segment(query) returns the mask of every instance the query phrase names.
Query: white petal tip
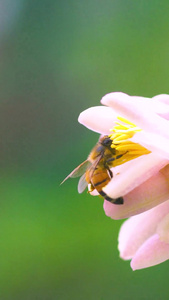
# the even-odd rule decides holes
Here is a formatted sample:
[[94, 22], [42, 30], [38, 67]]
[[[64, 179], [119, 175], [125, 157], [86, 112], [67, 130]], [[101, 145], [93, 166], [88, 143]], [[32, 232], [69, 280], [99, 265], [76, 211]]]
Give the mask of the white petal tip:
[[132, 259], [131, 255], [130, 255], [125, 251], [124, 251], [120, 253], [120, 258], [124, 260], [128, 260]]
[[135, 271], [139, 269], [137, 268], [134, 266], [133, 267], [132, 260], [130, 264], [132, 270]]
[[81, 124], [83, 124], [83, 123], [86, 118], [86, 110], [82, 112], [81, 112], [78, 118], [78, 122]]
[[122, 92], [113, 92], [108, 94], [107, 94], [104, 96], [103, 97], [101, 100], [101, 103], [105, 105], [109, 105], [112, 99], [115, 100], [121, 101], [119, 100], [124, 99], [127, 97], [127, 98], [130, 96]]

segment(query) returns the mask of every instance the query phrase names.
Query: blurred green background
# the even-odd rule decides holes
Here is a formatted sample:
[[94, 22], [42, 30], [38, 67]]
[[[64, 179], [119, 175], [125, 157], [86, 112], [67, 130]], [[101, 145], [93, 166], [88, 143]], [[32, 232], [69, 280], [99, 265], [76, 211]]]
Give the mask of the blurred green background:
[[77, 180], [67, 181], [63, 186], [59, 186], [64, 177], [75, 167], [85, 159], [88, 153], [99, 137], [76, 122], [79, 113], [90, 106], [98, 105], [103, 94], [114, 91], [122, 91], [133, 95], [152, 96], [162, 93], [169, 93], [169, 1], [153, 0], [134, 1], [128, 0], [83, 1], [31, 0], [0, 0], [0, 7], [0, 175], [0, 300], [47, 300], [96, 299], [100, 300], [115, 299], [168, 299], [168, 262], [155, 267], [134, 272], [130, 268], [129, 262], [121, 261], [117, 248], [118, 232], [122, 221], [113, 221], [104, 215], [102, 199], [92, 197], [85, 193], [80, 196], [77, 192]]

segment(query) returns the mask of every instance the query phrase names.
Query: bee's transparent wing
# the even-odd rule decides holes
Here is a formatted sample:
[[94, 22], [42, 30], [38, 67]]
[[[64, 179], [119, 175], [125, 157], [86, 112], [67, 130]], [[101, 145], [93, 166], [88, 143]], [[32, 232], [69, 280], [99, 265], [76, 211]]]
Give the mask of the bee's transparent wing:
[[[86, 173], [84, 173], [81, 177], [78, 184], [78, 192], [81, 193], [85, 190], [88, 185], [87, 181], [86, 180]], [[94, 164], [91, 164], [90, 161], [87, 167], [88, 170], [89, 168], [90, 166], [90, 179], [91, 181], [92, 175], [97, 166], [99, 162], [102, 157], [101, 154], [96, 160]]]
[[69, 178], [74, 178], [79, 177], [84, 174], [87, 169], [91, 164], [88, 160], [86, 160], [77, 167], [63, 180], [61, 184], [62, 184]]
[[86, 180], [86, 176], [85, 175], [87, 174], [84, 173], [79, 180], [78, 185], [78, 192], [81, 193], [85, 190], [88, 185], [87, 181]]

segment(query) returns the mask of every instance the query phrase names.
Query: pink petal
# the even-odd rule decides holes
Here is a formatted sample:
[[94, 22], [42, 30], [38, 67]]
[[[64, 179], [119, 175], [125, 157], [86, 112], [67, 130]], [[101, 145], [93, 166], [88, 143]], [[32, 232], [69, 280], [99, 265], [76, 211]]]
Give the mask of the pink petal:
[[168, 105], [169, 105], [169, 95], [167, 94], [159, 94], [161, 95], [157, 95], [152, 98], [152, 99], [165, 104]]
[[[156, 105], [152, 105], [152, 99], [150, 98], [138, 96], [131, 96], [127, 94], [120, 92], [111, 92], [113, 93], [106, 94], [106, 95], [102, 97], [101, 102], [104, 106], [105, 105], [109, 106], [116, 110], [118, 107], [118, 106], [116, 107], [116, 105], [112, 106], [112, 103], [113, 101], [118, 102], [130, 102], [130, 106], [135, 105], [139, 106], [139, 109], [145, 110], [145, 106], [148, 108], [149, 112], [150, 113], [158, 110], [159, 109], [159, 105], [158, 105], [155, 100], [153, 104], [155, 104]], [[119, 109], [117, 109], [118, 113], [119, 111]], [[156, 108], [157, 105], [157, 110]]]
[[155, 96], [152, 98], [148, 98], [135, 96], [131, 96], [132, 100], [137, 101], [138, 106], [139, 105], [143, 105], [143, 109], [145, 109], [145, 105], [146, 106], [149, 112], [149, 113], [153, 112], [163, 117], [165, 117], [167, 113], [168, 111], [169, 113], [169, 104], [168, 106], [169, 100], [169, 95], [162, 94], [160, 95]]
[[169, 166], [166, 167], [143, 183], [122, 198], [124, 198], [124, 205], [116, 205], [109, 202], [105, 200], [104, 205], [105, 214], [113, 219], [123, 219], [143, 212], [154, 207], [159, 204], [169, 199], [169, 182], [168, 180]]
[[156, 234], [155, 234], [147, 240], [145, 242], [138, 250], [133, 258], [131, 262], [131, 268], [134, 270], [150, 267], [161, 263], [168, 259], [169, 259], [169, 244], [166, 243], [162, 241], [160, 241], [159, 236]]
[[156, 113], [166, 119], [169, 120], [169, 95], [163, 94], [159, 95], [158, 95], [152, 98], [153, 102], [153, 105], [155, 111], [156, 109]]
[[119, 235], [119, 246], [120, 256], [124, 259], [131, 259], [142, 244], [151, 236], [155, 234], [158, 226], [158, 223], [162, 221], [169, 212], [169, 201], [166, 201], [166, 202], [150, 210], [133, 217], [130, 218], [122, 224]]
[[130, 140], [133, 142], [141, 144], [143, 146], [152, 152], [156, 153], [155, 154], [163, 156], [164, 159], [168, 159], [169, 161], [169, 139], [167, 139], [163, 136], [151, 132], [141, 131], [139, 132], [137, 132]]
[[101, 134], [110, 134], [110, 129], [114, 126], [114, 122], [117, 116], [116, 114], [111, 108], [103, 106], [95, 106], [97, 107], [92, 107], [82, 112], [79, 116], [78, 121], [85, 126], [90, 129]]
[[[161, 221], [158, 225], [157, 229], [157, 233], [159, 236], [160, 240], [165, 242], [168, 243], [169, 243], [169, 213], [161, 220]], [[169, 212], [169, 210], [167, 211]]]
[[[151, 177], [156, 173], [163, 167], [168, 163], [168, 160], [165, 160], [158, 156], [153, 153], [151, 153], [147, 155], [144, 155], [138, 158], [121, 165], [118, 168], [118, 175], [113, 177], [111, 181], [103, 190], [106, 194], [112, 198], [117, 198], [125, 195]], [[115, 168], [113, 170], [112, 168], [113, 174]]]

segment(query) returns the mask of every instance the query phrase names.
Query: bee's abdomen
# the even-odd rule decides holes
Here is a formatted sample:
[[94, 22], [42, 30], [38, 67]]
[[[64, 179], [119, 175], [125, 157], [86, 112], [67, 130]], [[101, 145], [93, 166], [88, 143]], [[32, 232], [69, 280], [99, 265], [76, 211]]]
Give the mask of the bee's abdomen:
[[101, 189], [109, 183], [111, 179], [107, 171], [108, 170], [96, 169], [93, 173], [91, 180], [91, 183], [92, 185], [104, 199], [112, 203], [119, 205], [123, 204], [123, 202], [124, 202], [122, 197], [120, 197], [116, 199], [111, 198]]
[[100, 169], [96, 169], [93, 173], [91, 180], [91, 182], [95, 189], [99, 192], [103, 189], [102, 188], [108, 184], [111, 178], [110, 177], [107, 171], [107, 170]]

